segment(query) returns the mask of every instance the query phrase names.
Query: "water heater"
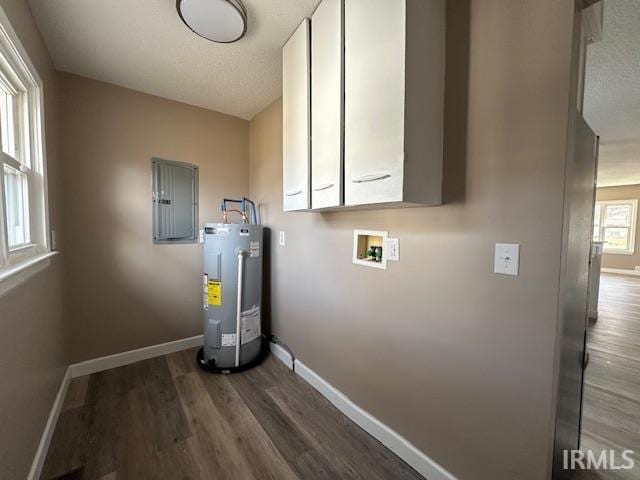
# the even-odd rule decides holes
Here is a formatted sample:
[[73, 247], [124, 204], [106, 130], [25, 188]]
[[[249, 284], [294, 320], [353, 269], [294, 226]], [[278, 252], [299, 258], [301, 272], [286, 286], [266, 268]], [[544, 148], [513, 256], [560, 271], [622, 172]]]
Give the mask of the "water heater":
[[[211, 372], [228, 373], [248, 368], [259, 362], [264, 352], [261, 319], [263, 252], [263, 229], [261, 225], [245, 223], [235, 224], [225, 223], [206, 224], [204, 232], [203, 277], [202, 283], [203, 295], [204, 342], [197, 358], [198, 364], [203, 368]], [[246, 221], [246, 213], [243, 208], [243, 221]], [[223, 211], [227, 217], [223, 202]]]

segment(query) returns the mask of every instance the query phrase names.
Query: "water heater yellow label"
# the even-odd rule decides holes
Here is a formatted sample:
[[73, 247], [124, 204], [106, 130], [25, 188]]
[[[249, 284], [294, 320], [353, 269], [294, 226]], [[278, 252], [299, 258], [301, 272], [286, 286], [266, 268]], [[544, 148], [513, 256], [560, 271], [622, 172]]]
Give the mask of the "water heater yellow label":
[[208, 301], [209, 305], [216, 306], [222, 306], [222, 286], [221, 282], [209, 281], [208, 284]]

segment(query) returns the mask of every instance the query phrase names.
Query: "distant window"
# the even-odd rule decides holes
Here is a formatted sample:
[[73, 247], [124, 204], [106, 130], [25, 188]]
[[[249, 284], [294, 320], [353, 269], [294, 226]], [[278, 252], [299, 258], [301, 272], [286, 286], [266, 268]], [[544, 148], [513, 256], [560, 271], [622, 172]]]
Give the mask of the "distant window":
[[0, 279], [2, 273], [49, 251], [47, 225], [45, 166], [43, 152], [43, 140], [42, 83], [3, 13], [0, 18], [0, 114]]
[[635, 235], [637, 211], [637, 200], [616, 200], [614, 201], [606, 201], [596, 202], [594, 219], [593, 240], [596, 241], [604, 242], [603, 251], [606, 253], [629, 254], [633, 254], [635, 250]]

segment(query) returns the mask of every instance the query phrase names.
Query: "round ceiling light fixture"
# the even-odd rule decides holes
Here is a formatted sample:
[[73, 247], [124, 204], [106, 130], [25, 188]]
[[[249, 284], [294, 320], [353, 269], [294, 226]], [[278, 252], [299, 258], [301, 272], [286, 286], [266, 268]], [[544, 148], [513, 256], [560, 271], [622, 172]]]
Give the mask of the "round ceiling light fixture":
[[231, 43], [240, 39], [245, 35], [247, 28], [247, 15], [245, 7], [240, 0], [177, 0], [176, 7], [179, 15], [182, 20], [193, 32], [202, 37], [218, 43]]

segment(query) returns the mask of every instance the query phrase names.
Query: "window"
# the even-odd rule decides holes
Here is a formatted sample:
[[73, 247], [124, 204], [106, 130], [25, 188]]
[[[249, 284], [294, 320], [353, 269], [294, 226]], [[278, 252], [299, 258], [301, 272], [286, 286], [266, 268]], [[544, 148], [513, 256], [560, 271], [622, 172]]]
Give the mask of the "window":
[[42, 100], [42, 83], [4, 14], [0, 8], [0, 281], [47, 256], [49, 250], [47, 216], [46, 175], [43, 151]]
[[594, 219], [593, 240], [595, 241], [604, 242], [603, 251], [606, 253], [633, 254], [635, 249], [635, 235], [637, 211], [637, 200], [617, 200], [613, 201], [608, 201], [596, 202]]

